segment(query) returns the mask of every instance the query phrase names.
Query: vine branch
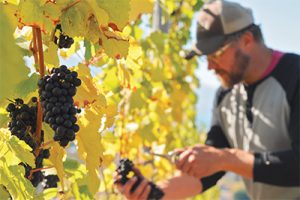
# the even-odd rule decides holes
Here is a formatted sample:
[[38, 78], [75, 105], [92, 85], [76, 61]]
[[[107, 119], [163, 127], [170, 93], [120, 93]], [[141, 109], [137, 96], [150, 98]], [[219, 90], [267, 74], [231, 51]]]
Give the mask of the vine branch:
[[75, 1], [70, 4], [62, 9], [61, 11], [64, 12], [75, 5], [81, 1], [82, 0], [78, 0], [76, 1]]
[[33, 38], [30, 44], [30, 49], [32, 52], [34, 57], [34, 61], [36, 65], [38, 62], [38, 56], [37, 52], [38, 52], [37, 46], [36, 35], [36, 30], [37, 29], [33, 28], [32, 29]]
[[[44, 57], [43, 52], [43, 45], [42, 40], [41, 29], [38, 27], [33, 27], [34, 31], [32, 32], [35, 32], [33, 40], [37, 42], [38, 54], [39, 67], [39, 71], [41, 78], [45, 75]], [[42, 120], [43, 113], [40, 101], [38, 101], [37, 104], [37, 116], [36, 127], [35, 138], [38, 145], [40, 144], [41, 138]]]
[[30, 175], [28, 177], [29, 180], [33, 179], [32, 178], [33, 173], [44, 170], [54, 168], [54, 166], [50, 166], [50, 167], [41, 168], [37, 168], [32, 170], [30, 170]]

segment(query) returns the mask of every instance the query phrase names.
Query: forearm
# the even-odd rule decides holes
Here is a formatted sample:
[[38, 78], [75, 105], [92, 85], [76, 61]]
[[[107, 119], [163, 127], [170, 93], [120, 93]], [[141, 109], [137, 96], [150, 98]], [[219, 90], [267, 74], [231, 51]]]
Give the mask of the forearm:
[[171, 199], [169, 200], [179, 199], [183, 199], [189, 197], [194, 196], [200, 193], [202, 189], [202, 186], [200, 181], [196, 178], [187, 175], [183, 173], [177, 172], [179, 173], [175, 176], [168, 180], [162, 181], [157, 184], [164, 192], [165, 194], [163, 198], [164, 200]]
[[226, 148], [221, 150], [223, 155], [219, 158], [221, 159], [220, 164], [222, 162], [220, 171], [230, 171], [240, 175], [248, 179], [253, 179], [254, 156], [253, 154], [242, 150]]

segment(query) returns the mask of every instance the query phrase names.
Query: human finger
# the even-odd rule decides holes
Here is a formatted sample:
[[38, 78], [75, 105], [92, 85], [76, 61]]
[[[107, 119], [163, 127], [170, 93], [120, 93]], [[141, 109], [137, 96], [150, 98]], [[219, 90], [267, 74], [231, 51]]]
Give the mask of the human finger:
[[191, 151], [189, 150], [185, 150], [187, 151], [182, 152], [179, 156], [176, 163], [175, 163], [177, 168], [181, 170], [182, 169], [184, 165], [187, 161], [188, 158], [191, 153]]
[[149, 193], [150, 195], [151, 187], [149, 184], [147, 185], [145, 190], [143, 190], [142, 194], [140, 196], [140, 200], [144, 200], [148, 199]]
[[125, 195], [126, 196], [131, 196], [131, 191], [133, 186], [136, 182], [138, 179], [135, 175], [133, 178], [129, 179], [123, 187], [121, 193]]
[[132, 193], [132, 197], [135, 199], [140, 199], [141, 194], [142, 195], [148, 184], [148, 183], [147, 179], [143, 179], [143, 180], [138, 186]]

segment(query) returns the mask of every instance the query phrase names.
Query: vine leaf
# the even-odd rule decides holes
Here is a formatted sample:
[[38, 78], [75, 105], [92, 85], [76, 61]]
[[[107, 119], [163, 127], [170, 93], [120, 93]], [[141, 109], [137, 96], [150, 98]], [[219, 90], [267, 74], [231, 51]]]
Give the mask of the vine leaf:
[[0, 154], [6, 161], [6, 165], [9, 166], [17, 165], [21, 162], [24, 162], [30, 165], [30, 166], [34, 166], [34, 159], [35, 159], [33, 155], [30, 151], [32, 150], [24, 141], [20, 140], [15, 136], [11, 136], [10, 131], [7, 129], [1, 128], [0, 131]]
[[129, 21], [136, 20], [137, 16], [138, 18], [140, 14], [152, 13], [153, 11], [153, 1], [149, 0], [131, 0], [130, 4], [131, 6], [129, 16]]
[[0, 186], [1, 184], [5, 186], [12, 197], [14, 199], [19, 200], [28, 199], [32, 199], [34, 198], [35, 190], [30, 181], [24, 177], [25, 175], [25, 170], [23, 166], [16, 165], [10, 166], [8, 166], [4, 157], [3, 156], [0, 160], [0, 178], [1, 176], [0, 182]]
[[61, 183], [62, 187], [63, 192], [64, 190], [64, 171], [63, 160], [66, 154], [66, 153], [65, 149], [60, 146], [57, 142], [55, 142], [50, 150], [50, 155], [49, 159], [54, 166], [57, 172], [57, 174]]
[[[9, 21], [4, 12], [0, 12], [0, 21], [1, 27], [6, 27], [0, 30], [0, 36], [0, 67], [0, 102], [4, 100], [4, 98], [11, 98], [14, 90], [20, 82], [27, 79], [27, 76], [30, 71], [25, 65], [22, 59], [22, 53], [19, 47], [15, 46], [15, 41], [13, 37], [13, 29]], [[12, 55], [14, 56], [8, 56], [8, 54]]]
[[37, 83], [40, 78], [39, 74], [33, 73], [30, 77], [25, 80], [21, 81], [16, 87], [15, 94], [17, 94], [19, 98], [24, 98], [29, 94], [37, 90], [38, 86], [37, 87]]
[[80, 158], [84, 159], [86, 162], [86, 168], [88, 172], [87, 176], [88, 180], [88, 187], [91, 193], [94, 194], [97, 192], [100, 185], [100, 181], [98, 177], [98, 169], [100, 165], [100, 159], [102, 156], [103, 150], [101, 146], [101, 137], [98, 131], [101, 120], [103, 114], [102, 112], [98, 112], [91, 107], [85, 109], [84, 116], [79, 117], [79, 123], [80, 129], [76, 136], [78, 148], [78, 153]]
[[48, 32], [52, 30], [53, 26], [54, 26], [52, 22], [49, 18], [46, 18], [45, 19], [43, 11], [42, 13], [41, 10], [44, 10], [43, 6], [39, 0], [21, 0], [19, 6], [19, 13], [22, 24], [30, 26], [37, 26], [41, 28], [43, 30]]
[[[127, 0], [108, 0], [110, 1], [104, 0], [96, 0], [99, 7], [106, 11], [109, 17], [109, 23], [111, 23], [111, 27], [112, 29], [121, 31], [127, 24], [129, 20], [129, 15], [128, 11], [130, 8], [130, 2]], [[108, 25], [110, 24], [106, 24], [106, 26]]]
[[103, 49], [104, 49], [106, 54], [111, 57], [114, 58], [119, 59], [123, 57], [127, 57], [129, 48], [129, 42], [128, 40], [121, 37], [120, 36], [120, 35], [115, 32], [104, 31], [104, 35], [101, 37]]
[[93, 11], [89, 4], [83, 1], [80, 1], [80, 2], [66, 10], [61, 14], [61, 25], [62, 29], [65, 33], [67, 35], [71, 37], [81, 36], [85, 37], [88, 30], [87, 29], [87, 24], [89, 17], [93, 16]]
[[94, 13], [98, 22], [98, 23], [100, 26], [104, 26], [104, 27], [108, 25], [109, 19], [109, 17], [106, 11], [98, 6], [97, 1], [95, 0], [88, 0], [88, 2], [94, 11]]
[[48, 47], [46, 51], [44, 53], [44, 58], [45, 62], [54, 66], [58, 66], [59, 65], [58, 52], [58, 48], [56, 44], [52, 42], [51, 42]]

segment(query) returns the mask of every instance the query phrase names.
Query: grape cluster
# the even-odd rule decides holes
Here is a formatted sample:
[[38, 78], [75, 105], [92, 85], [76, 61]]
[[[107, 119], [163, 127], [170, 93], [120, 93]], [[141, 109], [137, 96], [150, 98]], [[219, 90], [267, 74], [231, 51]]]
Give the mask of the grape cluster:
[[[121, 179], [116, 181], [116, 182], [121, 184], [123, 185], [130, 179], [126, 176], [131, 172], [133, 172], [133, 170], [134, 164], [128, 159], [121, 159], [116, 171], [120, 176], [121, 174]], [[148, 199], [160, 199], [164, 196], [164, 192], [160, 189], [152, 182], [149, 183], [149, 184], [151, 188], [150, 192], [147, 198]], [[138, 176], [137, 175], [137, 180], [135, 183], [132, 187], [130, 192], [136, 191], [135, 190], [142, 181], [142, 178]]]
[[[13, 102], [8, 104], [6, 108], [7, 112], [9, 112], [10, 121], [8, 125], [11, 134], [17, 136], [21, 140], [28, 144], [32, 149], [32, 153], [34, 153], [38, 146], [33, 137], [35, 133], [36, 129], [37, 109], [37, 97], [32, 97], [29, 103], [25, 104], [23, 100], [18, 98]], [[44, 176], [41, 171], [34, 172], [30, 177], [30, 172], [32, 169], [32, 167], [25, 163], [20, 163], [20, 165], [24, 166], [25, 170], [25, 177], [28, 178], [35, 187], [41, 182], [43, 181]], [[43, 168], [43, 158], [49, 158], [50, 154], [48, 149], [44, 149], [39, 151], [39, 155], [35, 158], [35, 168]], [[45, 141], [44, 140], [44, 133], [42, 129], [41, 134], [41, 142]]]
[[58, 176], [53, 174], [45, 176], [45, 184], [44, 189], [51, 188], [55, 188], [57, 187], [57, 183], [59, 180]]
[[78, 77], [77, 72], [69, 70], [65, 65], [62, 65], [58, 68], [53, 68], [50, 75], [47, 75], [38, 81], [40, 99], [42, 103], [43, 111], [43, 118], [45, 122], [49, 124], [51, 128], [55, 131], [54, 138], [55, 141], [59, 141], [60, 145], [63, 147], [67, 146], [69, 142], [75, 140], [75, 133], [79, 131], [79, 127], [76, 123], [77, 119], [75, 114], [80, 113], [80, 109], [78, 109], [74, 106], [74, 102], [73, 97], [76, 93], [77, 89], [75, 88], [81, 85], [81, 81]]
[[26, 104], [25, 105], [23, 100], [18, 98], [13, 103], [9, 103], [7, 107], [6, 106], [6, 111], [9, 112], [9, 116], [11, 120], [8, 125], [9, 129], [13, 135], [17, 136], [19, 139], [25, 141], [32, 149], [36, 149], [37, 145], [34, 140], [31, 136], [36, 130], [37, 107], [36, 104], [37, 100], [36, 96], [31, 99], [32, 106], [30, 108], [30, 106]]
[[59, 36], [57, 37], [54, 33], [54, 37], [53, 40], [56, 45], [61, 49], [62, 48], [70, 48], [73, 43], [74, 43], [74, 39], [70, 37], [69, 36], [64, 34], [61, 27], [61, 24], [58, 24], [55, 29], [55, 33], [56, 33], [58, 29], [59, 32]]

